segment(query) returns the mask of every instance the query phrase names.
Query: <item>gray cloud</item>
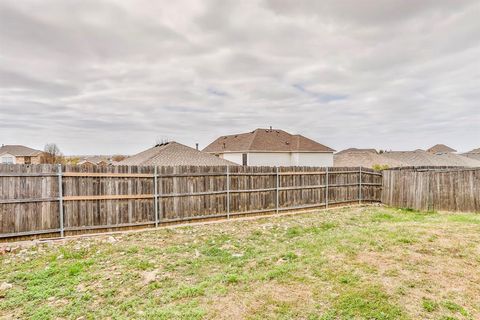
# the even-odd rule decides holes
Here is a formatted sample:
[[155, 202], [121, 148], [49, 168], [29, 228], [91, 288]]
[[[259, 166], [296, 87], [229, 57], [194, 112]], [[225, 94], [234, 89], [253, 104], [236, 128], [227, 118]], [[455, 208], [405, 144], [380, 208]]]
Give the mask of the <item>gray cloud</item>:
[[336, 149], [354, 146], [394, 149], [424, 148], [436, 143], [445, 143], [464, 151], [480, 146], [479, 84], [480, 80], [479, 1], [427, 0], [423, 1], [379, 0], [356, 1], [352, 0], [300, 1], [266, 0], [240, 1], [229, 0], [156, 2], [152, 1], [115, 1], [5, 0], [0, 3], [0, 143], [20, 143], [40, 148], [47, 142], [56, 141], [65, 153], [132, 153], [152, 145], [156, 139], [173, 139], [193, 146], [196, 141], [204, 146], [219, 135], [249, 131], [257, 127], [272, 126], [311, 137]]

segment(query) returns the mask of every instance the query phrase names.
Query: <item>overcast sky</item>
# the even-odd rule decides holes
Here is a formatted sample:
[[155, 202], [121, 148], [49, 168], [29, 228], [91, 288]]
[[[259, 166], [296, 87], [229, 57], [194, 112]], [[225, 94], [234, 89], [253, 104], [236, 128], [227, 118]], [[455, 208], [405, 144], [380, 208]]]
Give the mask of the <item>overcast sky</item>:
[[193, 146], [197, 142], [203, 147], [220, 135], [239, 133], [271, 126], [307, 136], [338, 150], [348, 147], [370, 147], [398, 150], [425, 148], [437, 143], [445, 143], [463, 152], [480, 146], [480, 2], [463, 0], [330, 0], [186, 1], [10, 0], [0, 0], [0, 144], [21, 144], [41, 149], [46, 142], [55, 142], [65, 154], [91, 154], [134, 153], [151, 146], [159, 139], [173, 140]]

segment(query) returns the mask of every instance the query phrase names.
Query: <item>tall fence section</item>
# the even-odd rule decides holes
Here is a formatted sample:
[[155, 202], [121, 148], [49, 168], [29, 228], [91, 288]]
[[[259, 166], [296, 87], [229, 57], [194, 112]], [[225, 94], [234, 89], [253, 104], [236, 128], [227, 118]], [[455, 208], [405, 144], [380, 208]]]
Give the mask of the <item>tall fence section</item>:
[[473, 212], [480, 212], [480, 168], [467, 168], [412, 167], [383, 170], [383, 187], [381, 199], [383, 203], [391, 206], [416, 209], [426, 211], [436, 211], [434, 210]]
[[0, 238], [40, 235], [55, 237], [88, 232], [140, 226], [155, 226], [199, 219], [228, 218], [236, 216], [280, 212], [311, 208], [319, 208], [350, 203], [379, 202], [381, 197], [382, 174], [366, 168], [260, 167], [99, 167], [89, 168], [74, 166], [36, 165], [1, 165], [0, 170]]

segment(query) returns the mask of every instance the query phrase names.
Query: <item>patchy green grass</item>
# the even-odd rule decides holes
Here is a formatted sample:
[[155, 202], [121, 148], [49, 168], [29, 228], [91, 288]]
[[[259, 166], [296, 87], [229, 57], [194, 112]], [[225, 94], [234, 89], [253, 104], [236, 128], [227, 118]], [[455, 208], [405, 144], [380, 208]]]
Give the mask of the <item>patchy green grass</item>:
[[480, 319], [480, 216], [473, 214], [452, 214], [374, 207], [358, 207], [271, 218], [165, 229], [114, 235], [116, 241], [104, 236], [44, 244], [0, 256], [0, 284], [8, 285], [0, 293], [0, 318], [51, 319], [76, 319], [82, 316], [89, 319], [355, 319]]

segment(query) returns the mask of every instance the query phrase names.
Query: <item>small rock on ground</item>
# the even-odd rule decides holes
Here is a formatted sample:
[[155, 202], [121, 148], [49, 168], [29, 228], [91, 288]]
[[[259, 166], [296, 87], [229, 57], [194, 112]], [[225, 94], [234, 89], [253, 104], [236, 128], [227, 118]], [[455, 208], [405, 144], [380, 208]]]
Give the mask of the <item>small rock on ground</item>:
[[146, 271], [142, 274], [143, 278], [143, 282], [144, 284], [148, 284], [155, 281], [157, 278], [157, 276], [158, 270], [154, 270], [152, 271]]
[[14, 286], [11, 284], [6, 282], [2, 282], [4, 283], [0, 284], [0, 291], [5, 291], [12, 288]]

